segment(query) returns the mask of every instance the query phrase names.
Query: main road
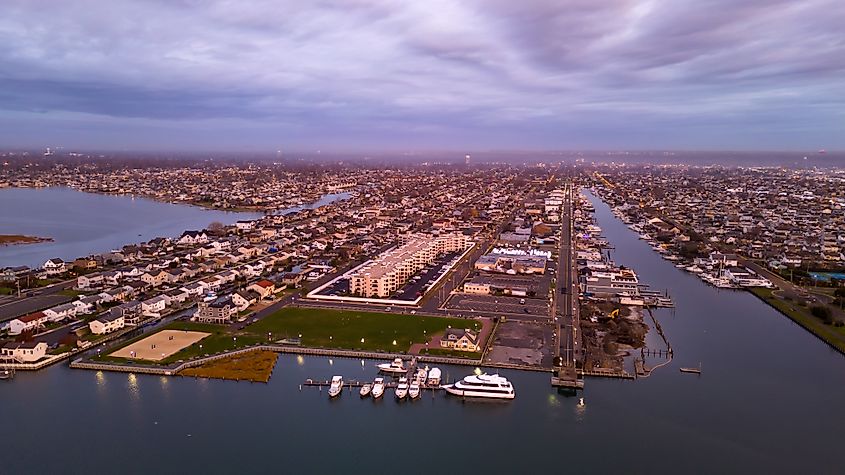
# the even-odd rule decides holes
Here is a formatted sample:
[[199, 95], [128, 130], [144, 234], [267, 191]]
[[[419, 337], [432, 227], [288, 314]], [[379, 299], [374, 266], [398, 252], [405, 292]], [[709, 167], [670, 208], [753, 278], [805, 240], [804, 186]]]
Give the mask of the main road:
[[557, 274], [559, 279], [555, 287], [555, 313], [557, 324], [557, 333], [559, 340], [559, 354], [562, 366], [566, 368], [575, 368], [578, 361], [582, 359], [582, 347], [580, 334], [577, 275], [576, 264], [576, 250], [574, 244], [573, 185], [569, 182], [565, 188], [565, 196], [562, 208], [560, 245], [558, 251]]

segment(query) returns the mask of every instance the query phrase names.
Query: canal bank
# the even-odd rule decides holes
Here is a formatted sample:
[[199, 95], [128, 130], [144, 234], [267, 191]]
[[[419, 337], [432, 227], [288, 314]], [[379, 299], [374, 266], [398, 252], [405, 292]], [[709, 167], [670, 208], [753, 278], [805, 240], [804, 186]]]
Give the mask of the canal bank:
[[[611, 215], [606, 206], [595, 201], [597, 222], [614, 247], [614, 260], [634, 268], [657, 289], [669, 289], [677, 309], [654, 311], [675, 352], [667, 368], [637, 382], [591, 378], [583, 393], [584, 405], [549, 388], [548, 374], [500, 370], [516, 387], [516, 399], [510, 402], [474, 403], [439, 394], [410, 403], [364, 400], [349, 392], [333, 400], [318, 392], [298, 389], [306, 378], [330, 379], [336, 373], [355, 380], [371, 379], [377, 372], [372, 362], [357, 359], [281, 355], [268, 384], [73, 370], [59, 365], [37, 373], [20, 373], [12, 383], [0, 383], [0, 404], [8, 430], [0, 439], [8, 454], [3, 466], [8, 473], [79, 472], [119, 466], [122, 473], [167, 472], [247, 473], [272, 470], [296, 473], [360, 473], [391, 464], [395, 453], [407, 453], [410, 444], [431, 461], [402, 466], [406, 473], [431, 472], [431, 466], [451, 468], [472, 457], [473, 469], [503, 474], [559, 470], [563, 462], [567, 469], [589, 473], [669, 471], [687, 473], [838, 473], [841, 420], [837, 415], [845, 394], [843, 358], [748, 293], [718, 290], [673, 267]], [[440, 366], [452, 381], [469, 373], [468, 367]], [[701, 376], [679, 373], [678, 367], [696, 367], [700, 361], [704, 369]]]

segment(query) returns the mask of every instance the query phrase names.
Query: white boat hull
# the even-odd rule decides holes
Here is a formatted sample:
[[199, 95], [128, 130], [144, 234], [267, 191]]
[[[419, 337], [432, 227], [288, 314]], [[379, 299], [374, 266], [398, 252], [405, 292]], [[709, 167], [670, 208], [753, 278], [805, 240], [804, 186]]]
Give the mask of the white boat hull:
[[485, 398], [490, 399], [506, 399], [508, 400], [516, 398], [514, 393], [500, 393], [484, 392], [455, 388], [453, 384], [448, 386], [444, 386], [444, 389], [450, 394], [463, 397]]

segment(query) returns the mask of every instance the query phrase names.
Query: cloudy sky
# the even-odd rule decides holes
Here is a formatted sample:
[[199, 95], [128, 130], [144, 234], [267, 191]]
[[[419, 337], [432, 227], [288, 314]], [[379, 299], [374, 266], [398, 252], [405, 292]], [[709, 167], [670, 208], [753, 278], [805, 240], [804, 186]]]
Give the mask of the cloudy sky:
[[168, 0], [3, 0], [0, 6], [0, 146], [57, 146], [116, 149], [286, 150], [567, 149], [845, 149], [845, 2], [841, 0], [465, 0], [458, 1], [350, 0], [254, 1]]

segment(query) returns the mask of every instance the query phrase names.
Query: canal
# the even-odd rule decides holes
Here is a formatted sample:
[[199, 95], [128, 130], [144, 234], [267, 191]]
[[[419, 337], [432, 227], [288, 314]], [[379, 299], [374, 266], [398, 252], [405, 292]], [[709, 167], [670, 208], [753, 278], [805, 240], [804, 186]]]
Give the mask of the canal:
[[[90, 471], [248, 473], [271, 470], [283, 473], [329, 473], [467, 471], [493, 473], [571, 472], [602, 473], [707, 472], [840, 473], [839, 451], [843, 419], [840, 408], [845, 396], [845, 359], [748, 293], [717, 290], [680, 271], [653, 252], [593, 197], [598, 222], [613, 245], [616, 262], [633, 267], [655, 289], [668, 289], [678, 307], [656, 313], [675, 351], [675, 360], [649, 378], [633, 381], [589, 379], [583, 395], [584, 403], [551, 390], [547, 374], [503, 371], [516, 387], [517, 398], [509, 403], [466, 402], [440, 394], [425, 394], [419, 401], [398, 403], [389, 397], [374, 403], [348, 391], [336, 401], [314, 388], [299, 388], [305, 378], [328, 378], [337, 373], [349, 379], [375, 377], [373, 361], [282, 356], [268, 385], [82, 371], [60, 366], [37, 373], [20, 373], [13, 382], [0, 383], [0, 412], [5, 427], [0, 439], [5, 455], [1, 472], [14, 473]], [[696, 366], [700, 362], [704, 371], [700, 377], [678, 372], [679, 366]], [[469, 372], [469, 368], [443, 368], [452, 380]]]

